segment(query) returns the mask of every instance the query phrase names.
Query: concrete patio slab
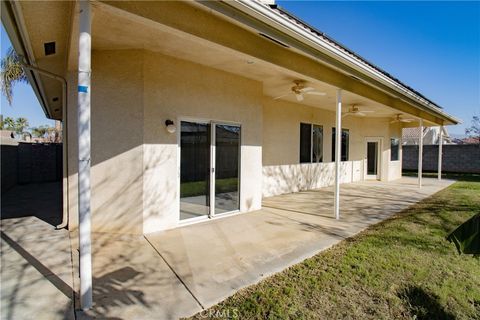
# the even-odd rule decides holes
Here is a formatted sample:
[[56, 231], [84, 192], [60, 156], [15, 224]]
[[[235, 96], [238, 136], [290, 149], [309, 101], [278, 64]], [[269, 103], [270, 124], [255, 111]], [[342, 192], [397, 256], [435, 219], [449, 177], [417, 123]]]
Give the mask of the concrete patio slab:
[[[405, 178], [392, 182], [364, 182], [341, 185], [341, 219], [333, 219], [333, 193], [331, 188], [288, 194], [264, 199], [262, 210], [244, 214], [235, 214], [197, 224], [145, 236], [93, 233], [93, 282], [94, 308], [86, 313], [76, 312], [76, 319], [106, 318], [111, 319], [172, 319], [192, 315], [221, 301], [243, 287], [256, 283], [267, 276], [291, 266], [400, 211], [450, 185], [453, 181], [425, 179], [423, 188], [419, 189], [415, 178]], [[35, 217], [2, 220], [1, 232], [2, 286], [2, 319], [34, 318], [39, 319], [74, 319], [73, 289], [78, 293], [78, 234], [64, 230], [53, 230], [51, 225]]]
[[54, 230], [51, 225], [35, 217], [27, 217], [2, 220], [1, 225], [1, 319], [74, 319], [73, 302], [74, 295], [73, 290], [72, 259], [70, 249], [69, 235], [67, 230]]
[[301, 261], [362, 230], [369, 226], [393, 215], [417, 202], [450, 185], [453, 181], [425, 179], [423, 189], [418, 189], [416, 179], [404, 178], [393, 182], [364, 182], [341, 185], [341, 220], [333, 219], [333, 189], [329, 188], [284, 195], [264, 199], [264, 209], [246, 214], [241, 214], [172, 230], [147, 235], [147, 238], [178, 275], [205, 309], [221, 301], [241, 288], [254, 283], [269, 275]]
[[[101, 233], [94, 233], [92, 241], [93, 259], [93, 298], [94, 304], [92, 310], [85, 313], [77, 312], [77, 319], [176, 319], [185, 314], [193, 314], [202, 310], [200, 306], [165, 262], [143, 236], [135, 235], [120, 235]], [[78, 234], [72, 234], [72, 247], [77, 248], [78, 242]], [[78, 253], [75, 248], [74, 253], [75, 270], [78, 270]], [[75, 279], [75, 289], [79, 292], [78, 275]]]

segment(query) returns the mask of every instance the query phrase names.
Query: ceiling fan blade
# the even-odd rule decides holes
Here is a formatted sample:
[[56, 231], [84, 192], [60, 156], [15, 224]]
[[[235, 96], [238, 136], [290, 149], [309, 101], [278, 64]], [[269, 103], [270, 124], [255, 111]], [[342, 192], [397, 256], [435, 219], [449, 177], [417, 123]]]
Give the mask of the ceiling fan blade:
[[311, 95], [325, 96], [327, 94], [323, 92], [314, 91], [310, 91], [305, 93]]
[[405, 122], [406, 123], [414, 121], [411, 119], [401, 119], [398, 121]]
[[352, 113], [349, 112], [347, 112], [343, 114], [342, 117], [345, 117], [350, 115]]
[[395, 119], [389, 122], [392, 124], [392, 123], [396, 123], [399, 121]]
[[312, 87], [303, 87], [305, 88], [301, 88], [299, 91], [303, 92], [303, 93], [315, 91], [316, 89]]
[[358, 111], [360, 112], [356, 112], [355, 115], [363, 117], [367, 115], [366, 114], [362, 112]]
[[273, 98], [275, 100], [282, 98], [289, 95], [291, 93], [287, 93], [289, 94], [286, 94]]
[[361, 110], [362, 113], [372, 113], [376, 111], [370, 110]]
[[297, 101], [303, 101], [304, 99], [303, 95], [301, 94], [295, 94], [296, 96]]

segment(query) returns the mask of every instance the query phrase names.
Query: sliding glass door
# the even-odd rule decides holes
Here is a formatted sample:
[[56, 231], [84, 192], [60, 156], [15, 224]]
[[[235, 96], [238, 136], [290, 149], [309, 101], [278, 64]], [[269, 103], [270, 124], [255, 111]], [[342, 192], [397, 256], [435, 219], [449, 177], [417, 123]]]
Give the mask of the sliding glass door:
[[231, 125], [217, 124], [215, 126], [215, 190], [215, 214], [219, 214], [227, 212], [234, 211], [239, 209], [239, 156], [240, 148], [240, 127]]
[[199, 219], [220, 214], [239, 210], [239, 188], [240, 144], [241, 128], [237, 125], [203, 122], [181, 121], [180, 144], [180, 220]]
[[181, 150], [180, 163], [180, 220], [203, 217], [210, 214], [210, 172], [211, 126], [209, 123], [200, 123], [181, 121], [180, 146]]

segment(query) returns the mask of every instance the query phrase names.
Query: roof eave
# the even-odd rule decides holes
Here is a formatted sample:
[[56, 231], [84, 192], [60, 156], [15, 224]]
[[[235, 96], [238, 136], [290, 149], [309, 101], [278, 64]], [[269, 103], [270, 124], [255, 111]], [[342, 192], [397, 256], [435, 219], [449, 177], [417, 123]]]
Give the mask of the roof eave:
[[[19, 15], [16, 11], [16, 5], [10, 1], [1, 1], [1, 20], [12, 44], [13, 48], [18, 55], [24, 57], [26, 63], [30, 65], [34, 65], [34, 59], [26, 48], [28, 39], [24, 39], [25, 31], [21, 23], [18, 22]], [[31, 86], [41, 106], [46, 117], [52, 120], [52, 116], [45, 101], [47, 100], [39, 84], [40, 79], [35, 72], [24, 69], [24, 71]]]
[[288, 35], [295, 34], [296, 38], [314, 49], [330, 56], [343, 64], [352, 66], [367, 77], [375, 79], [392, 89], [404, 99], [415, 101], [415, 104], [410, 103], [415, 107], [432, 114], [442, 119], [444, 125], [457, 124], [461, 123], [461, 120], [441, 110], [441, 108], [430, 101], [410, 90], [399, 83], [376, 70], [349, 57], [328, 43], [303, 32], [294, 24], [272, 12], [272, 10], [266, 5], [256, 1], [244, 0], [238, 0], [234, 1], [223, 1], [228, 5], [254, 18], [259, 20], [273, 28]]

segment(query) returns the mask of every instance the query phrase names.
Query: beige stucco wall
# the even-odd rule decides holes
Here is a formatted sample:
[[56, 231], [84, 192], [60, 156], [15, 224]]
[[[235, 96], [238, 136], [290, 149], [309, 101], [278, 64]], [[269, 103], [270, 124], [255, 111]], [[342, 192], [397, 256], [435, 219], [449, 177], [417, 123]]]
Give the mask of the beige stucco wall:
[[[146, 233], [173, 228], [179, 225], [179, 164], [178, 133], [170, 134], [165, 129], [165, 120], [173, 119], [179, 127], [179, 119], [224, 121], [238, 123], [242, 125], [241, 148], [241, 168], [240, 211], [259, 210], [263, 196], [323, 187], [333, 184], [334, 165], [331, 161], [331, 137], [335, 116], [333, 112], [269, 98], [263, 96], [261, 83], [208, 67], [144, 50], [118, 50], [114, 51], [92, 51], [92, 167], [91, 171], [92, 191], [92, 229], [97, 232]], [[362, 180], [364, 175], [365, 137], [379, 137], [383, 138], [381, 174], [382, 180], [397, 179], [401, 174], [401, 161], [390, 162], [390, 136], [400, 137], [400, 127], [390, 125], [388, 118], [371, 118], [345, 117], [342, 127], [350, 130], [349, 161], [342, 163], [342, 183]], [[71, 72], [68, 76], [70, 93], [68, 114], [69, 204], [70, 226], [73, 230], [77, 225], [77, 145], [76, 74]], [[299, 122], [313, 123], [323, 125], [324, 135], [324, 164], [299, 164]]]
[[144, 89], [145, 98], [144, 139], [144, 194], [143, 231], [146, 233], [177, 226], [179, 219], [179, 183], [178, 134], [169, 134], [165, 129], [164, 121], [172, 118], [179, 126], [179, 119], [184, 118], [234, 122], [242, 125], [241, 144], [241, 168], [240, 211], [248, 211], [259, 209], [261, 205], [262, 157], [261, 145], [262, 141], [262, 107], [261, 103], [262, 91], [261, 83], [189, 62], [146, 51], [144, 70], [145, 74]]
[[[332, 137], [332, 129], [335, 124], [335, 112], [324, 109], [308, 107], [294, 103], [267, 98], [263, 100], [264, 108], [263, 159], [263, 196], [268, 196], [328, 186], [334, 184], [334, 164], [331, 159]], [[398, 136], [400, 128], [396, 125], [390, 125], [390, 118], [363, 118], [350, 116], [342, 118], [342, 127], [348, 129], [350, 133], [349, 146], [349, 160], [341, 163], [341, 183], [363, 180], [365, 167], [365, 139], [369, 137], [382, 138], [381, 157], [381, 180], [393, 180], [401, 177], [401, 161], [390, 162], [390, 136]], [[324, 136], [323, 144], [324, 162], [317, 164], [299, 164], [300, 134], [300, 122], [322, 125]]]
[[[235, 122], [242, 126], [241, 147], [241, 169], [240, 210], [245, 212], [261, 208], [262, 152], [262, 88], [261, 83], [185, 61], [142, 50], [118, 50], [114, 51], [92, 51], [92, 80], [91, 133], [92, 145], [91, 180], [92, 230], [96, 232], [145, 233], [176, 227], [179, 221], [179, 165], [177, 139], [179, 135], [167, 133], [164, 120], [173, 119], [178, 127], [180, 118]], [[73, 230], [77, 225], [77, 142], [76, 77], [73, 72], [69, 77], [70, 84], [69, 117], [69, 198], [70, 226]]]
[[[91, 189], [92, 230], [96, 232], [110, 231], [122, 233], [142, 233], [143, 193], [143, 52], [136, 50], [126, 50], [124, 51], [92, 51], [92, 58], [91, 113]], [[68, 115], [69, 167], [69, 205], [70, 227], [75, 228], [78, 222], [77, 195], [77, 138], [76, 77], [73, 73], [69, 75], [70, 85], [70, 94]]]

